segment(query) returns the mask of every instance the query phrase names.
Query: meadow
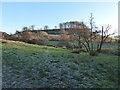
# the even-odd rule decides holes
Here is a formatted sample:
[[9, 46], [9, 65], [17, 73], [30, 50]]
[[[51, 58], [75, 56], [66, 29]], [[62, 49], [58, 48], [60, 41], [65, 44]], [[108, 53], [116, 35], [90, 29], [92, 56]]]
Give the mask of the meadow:
[[[72, 53], [71, 54], [72, 50], [65, 49], [39, 45], [31, 44], [23, 43], [25, 42], [14, 41], [4, 40], [2, 44], [2, 87], [5, 88], [118, 88], [118, 56], [109, 54], [101, 53], [97, 56], [91, 56], [86, 52], [82, 52], [79, 54]], [[110, 49], [114, 50], [117, 49], [117, 45], [111, 45], [107, 44], [102, 47], [104, 48]], [[50, 43], [54, 43], [56, 42], [52, 42]]]

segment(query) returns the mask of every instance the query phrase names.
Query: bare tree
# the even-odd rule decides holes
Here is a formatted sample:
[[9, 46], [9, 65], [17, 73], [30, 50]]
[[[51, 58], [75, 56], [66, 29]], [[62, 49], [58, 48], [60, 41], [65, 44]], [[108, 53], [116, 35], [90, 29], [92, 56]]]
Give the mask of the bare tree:
[[[96, 27], [94, 22], [93, 21], [94, 18], [93, 17], [91, 12], [90, 21], [90, 39], [91, 47], [91, 51], [93, 51], [93, 49], [96, 49], [96, 51], [100, 53], [101, 50], [104, 43], [109, 37], [110, 36], [115, 34], [117, 32], [114, 31], [113, 33], [109, 34], [109, 31], [111, 28], [110, 24], [109, 26], [108, 24], [106, 28], [105, 26], [105, 31], [103, 26], [102, 25], [102, 30], [96, 30], [99, 28]], [[96, 42], [94, 41], [98, 41], [97, 47], [95, 47], [94, 43]], [[99, 36], [99, 40], [97, 40], [98, 38]], [[93, 47], [94, 47], [95, 48], [93, 48]]]
[[[91, 52], [94, 56], [96, 54], [94, 53], [100, 52], [102, 48], [102, 46], [104, 43], [109, 37], [110, 36], [115, 34], [115, 32], [114, 32], [110, 34], [109, 33], [109, 29], [110, 31], [111, 27], [109, 24], [106, 28], [105, 26], [105, 31], [102, 25], [102, 30], [98, 30], [98, 29], [95, 24], [93, 20], [93, 17], [91, 12], [90, 21], [90, 28], [83, 23], [85, 22], [79, 22], [75, 21], [63, 23], [63, 26], [65, 26], [61, 28], [68, 29], [68, 34], [70, 35], [70, 39], [72, 39], [72, 42], [77, 41], [78, 43], [79, 49], [83, 48], [87, 49], [85, 50], [90, 53], [91, 56]], [[96, 45], [97, 42], [97, 47]], [[62, 24], [61, 25], [62, 27]], [[68, 26], [70, 27], [67, 27]]]
[[57, 26], [55, 26], [55, 29], [57, 29]]
[[36, 25], [31, 25], [31, 29], [34, 30], [35, 26]]
[[48, 30], [49, 27], [46, 25], [44, 26], [44, 30]]
[[61, 29], [63, 29], [63, 24], [61, 22], [59, 25], [60, 30]]
[[23, 27], [22, 31], [23, 30], [24, 31], [28, 31], [30, 29], [27, 27]]
[[22, 33], [20, 31], [16, 30], [15, 34], [17, 34]]
[[90, 29], [91, 33], [90, 31], [90, 37], [91, 49], [93, 52], [93, 44], [92, 40], [93, 32], [92, 34], [93, 30], [93, 17], [91, 12], [90, 21]]
[[115, 34], [116, 32], [115, 30], [113, 33], [109, 34], [109, 29], [110, 31], [111, 27], [112, 26], [108, 25], [107, 26], [104, 31], [104, 27], [102, 25], [101, 35], [101, 37], [100, 41], [97, 46], [97, 51], [100, 52], [102, 48], [102, 46], [108, 37]]
[[[77, 22], [78, 21], [66, 22], [66, 23], [63, 23], [64, 26], [64, 29], [66, 29], [68, 32], [70, 39], [72, 39], [72, 42], [74, 37], [74, 41], [77, 41], [78, 42], [78, 46], [80, 50], [82, 48], [82, 46], [84, 46], [88, 52], [89, 48], [86, 46], [85, 42], [83, 41], [85, 39], [87, 41], [88, 36], [87, 35], [88, 32], [89, 32], [89, 30], [88, 27], [83, 22]], [[84, 39], [83, 39], [84, 36]], [[87, 42], [88, 43], [88, 42]], [[89, 45], [88, 46], [89, 46]]]

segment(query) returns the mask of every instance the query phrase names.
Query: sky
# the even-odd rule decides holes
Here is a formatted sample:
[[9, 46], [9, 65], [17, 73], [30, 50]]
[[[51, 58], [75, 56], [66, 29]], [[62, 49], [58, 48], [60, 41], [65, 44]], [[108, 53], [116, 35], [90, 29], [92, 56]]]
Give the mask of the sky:
[[97, 27], [101, 28], [103, 24], [104, 25], [110, 24], [111, 26], [112, 24], [112, 28], [110, 32], [113, 32], [114, 30], [118, 30], [118, 2], [2, 2], [2, 28], [0, 28], [0, 31], [3, 31], [9, 33], [15, 33], [16, 30], [21, 31], [24, 26], [26, 26], [28, 27], [32, 25], [35, 25], [35, 29], [44, 28], [45, 25], [49, 26], [51, 28], [55, 28], [55, 26], [59, 27], [59, 23], [61, 23], [71, 21], [83, 21], [88, 25], [89, 25], [89, 21], [90, 13], [93, 13], [94, 20]]

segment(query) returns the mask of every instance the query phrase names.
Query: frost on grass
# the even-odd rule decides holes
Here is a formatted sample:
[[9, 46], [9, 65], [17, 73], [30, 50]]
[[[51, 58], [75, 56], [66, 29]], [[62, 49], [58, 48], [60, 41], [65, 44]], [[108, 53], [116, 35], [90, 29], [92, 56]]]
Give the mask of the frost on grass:
[[[82, 55], [80, 54], [78, 55], [69, 53], [69, 49], [68, 51], [66, 50], [52, 48], [40, 46], [35, 46], [25, 44], [25, 45], [18, 43], [20, 44], [11, 44], [7, 43], [3, 45], [3, 64], [2, 66], [3, 72], [2, 78], [3, 82], [2, 87], [5, 88], [39, 88], [43, 87], [56, 88], [64, 88], [68, 87], [73, 88], [81, 88], [108, 87], [114, 87], [115, 83], [114, 83], [108, 79], [110, 77], [110, 70], [116, 68], [117, 64], [116, 65], [111, 65], [114, 67], [108, 67], [106, 66], [109, 65], [102, 62], [106, 62], [108, 60], [109, 63], [110, 59], [111, 59], [112, 64], [114, 63], [113, 59], [109, 58], [110, 57], [104, 59], [104, 57], [95, 57], [99, 59], [97, 60], [92, 61], [90, 57], [86, 54]], [[115, 80], [114, 78], [111, 80]], [[101, 63], [101, 64], [99, 63], [100, 61]], [[110, 69], [109, 71], [109, 68], [112, 68]], [[114, 71], [113, 71], [114, 73], [116, 72]], [[106, 61], [101, 61], [104, 60]]]

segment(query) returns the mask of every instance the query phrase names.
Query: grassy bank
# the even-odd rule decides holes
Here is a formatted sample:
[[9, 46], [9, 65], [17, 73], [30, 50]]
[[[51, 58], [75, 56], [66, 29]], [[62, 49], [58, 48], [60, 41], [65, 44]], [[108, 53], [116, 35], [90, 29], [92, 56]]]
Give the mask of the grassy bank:
[[118, 56], [105, 54], [100, 54], [99, 56], [95, 56], [93, 57], [88, 55], [90, 54], [86, 53], [82, 53], [78, 54], [71, 53], [71, 50], [64, 49], [51, 47], [47, 46], [42, 46], [30, 44], [23, 43], [21, 42], [9, 41], [5, 41], [2, 45], [2, 52], [3, 58], [2, 62], [3, 78], [3, 88], [30, 88], [50, 87], [52, 88], [59, 87], [84, 88], [117, 88], [118, 86]]

